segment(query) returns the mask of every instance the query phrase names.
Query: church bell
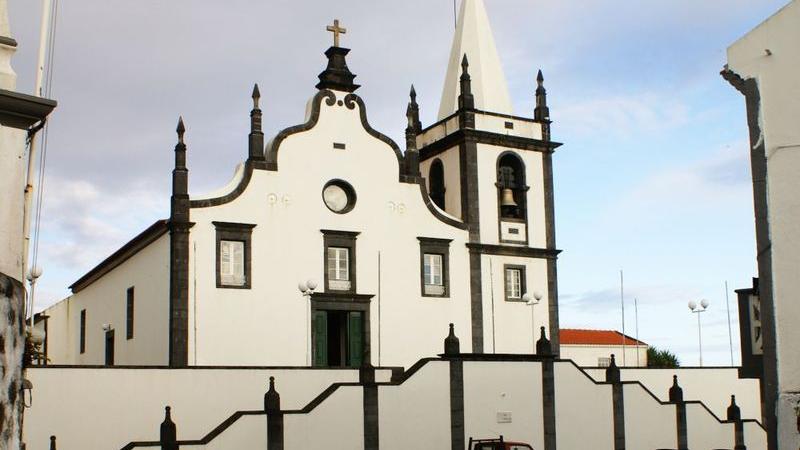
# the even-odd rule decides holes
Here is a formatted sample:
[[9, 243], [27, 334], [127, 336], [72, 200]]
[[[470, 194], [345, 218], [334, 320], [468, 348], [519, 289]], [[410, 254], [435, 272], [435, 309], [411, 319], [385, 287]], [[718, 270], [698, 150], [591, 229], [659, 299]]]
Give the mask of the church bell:
[[519, 205], [515, 201], [513, 196], [513, 192], [510, 188], [506, 188], [502, 190], [501, 197], [501, 207], [516, 207]]

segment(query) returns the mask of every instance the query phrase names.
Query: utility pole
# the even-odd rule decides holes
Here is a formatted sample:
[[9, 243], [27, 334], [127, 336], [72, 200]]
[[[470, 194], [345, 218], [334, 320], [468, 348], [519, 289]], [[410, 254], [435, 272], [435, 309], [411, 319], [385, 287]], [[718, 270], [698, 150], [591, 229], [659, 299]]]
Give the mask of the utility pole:
[[25, 174], [26, 148], [27, 140], [41, 128], [45, 119], [55, 106], [55, 102], [16, 92], [16, 75], [11, 66], [11, 59], [17, 49], [17, 42], [12, 38], [8, 20], [7, 0], [0, 0], [0, 126], [0, 202], [0, 319], [0, 374], [0, 449], [17, 450], [21, 449], [22, 423], [24, 398], [30, 395], [23, 386], [23, 358], [25, 346], [25, 307], [23, 229]]

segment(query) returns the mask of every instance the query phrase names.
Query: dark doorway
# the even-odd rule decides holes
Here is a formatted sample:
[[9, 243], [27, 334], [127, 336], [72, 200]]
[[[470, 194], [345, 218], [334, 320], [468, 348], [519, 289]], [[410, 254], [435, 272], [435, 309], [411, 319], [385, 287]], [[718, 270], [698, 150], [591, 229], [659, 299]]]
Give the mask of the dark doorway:
[[363, 363], [365, 334], [364, 325], [364, 313], [360, 311], [315, 310], [313, 320], [313, 333], [314, 367], [360, 367]]
[[114, 345], [115, 341], [114, 330], [107, 330], [105, 334], [105, 365], [110, 366], [114, 366]]

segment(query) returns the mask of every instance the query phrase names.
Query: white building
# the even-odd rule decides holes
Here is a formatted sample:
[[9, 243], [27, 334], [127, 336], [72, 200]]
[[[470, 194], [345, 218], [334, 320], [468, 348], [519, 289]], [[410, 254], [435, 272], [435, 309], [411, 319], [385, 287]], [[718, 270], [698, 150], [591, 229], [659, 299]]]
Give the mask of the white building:
[[[350, 50], [335, 46], [325, 52], [329, 62], [308, 104], [305, 123], [287, 128], [267, 141], [262, 132], [258, 88], [254, 90], [249, 150], [229, 184], [207, 196], [187, 193], [189, 138], [181, 121], [178, 128], [170, 218], [156, 222], [73, 284], [72, 296], [46, 310], [47, 356], [53, 364], [359, 366], [363, 363], [406, 366], [441, 350], [442, 331], [453, 322], [467, 352], [530, 353], [542, 326], [558, 349], [558, 319], [552, 154], [560, 144], [551, 141], [549, 115], [541, 71], [535, 91], [537, 106], [531, 117], [514, 116], [507, 87], [482, 1], [464, 1], [449, 63], [438, 122], [423, 128], [413, 87], [408, 108], [405, 150], [369, 125], [366, 104], [344, 59]], [[533, 326], [523, 296], [541, 298]], [[318, 287], [304, 297], [298, 290], [298, 280], [314, 280]]]
[[561, 329], [560, 334], [560, 356], [565, 359], [569, 359], [582, 367], [608, 367], [611, 362], [611, 355], [614, 355], [616, 364], [620, 367], [647, 367], [647, 344], [614, 330]]
[[800, 80], [797, 75], [800, 64], [800, 1], [794, 0], [728, 48], [728, 64], [721, 74], [745, 96], [750, 135], [759, 279], [757, 289], [760, 302], [760, 325], [764, 338], [755, 343], [759, 354], [763, 348], [764, 411], [771, 449], [796, 449], [800, 444], [800, 437], [797, 419], [800, 409], [800, 361], [797, 357], [797, 344], [800, 340], [800, 303], [796, 300], [800, 294], [800, 279], [797, 275], [800, 264], [800, 139], [800, 129], [797, 119], [800, 115]]

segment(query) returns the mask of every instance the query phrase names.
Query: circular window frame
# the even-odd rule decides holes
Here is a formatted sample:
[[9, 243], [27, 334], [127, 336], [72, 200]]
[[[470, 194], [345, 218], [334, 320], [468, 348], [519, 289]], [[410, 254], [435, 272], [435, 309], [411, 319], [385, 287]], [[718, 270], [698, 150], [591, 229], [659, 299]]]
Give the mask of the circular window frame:
[[[321, 195], [323, 203], [328, 210], [336, 214], [346, 214], [353, 210], [357, 201], [357, 195], [352, 185], [346, 181], [341, 179], [333, 179], [326, 183], [321, 191]], [[343, 190], [347, 198], [347, 203], [345, 207], [339, 211], [333, 210], [325, 199], [325, 191], [331, 186], [336, 186]]]

